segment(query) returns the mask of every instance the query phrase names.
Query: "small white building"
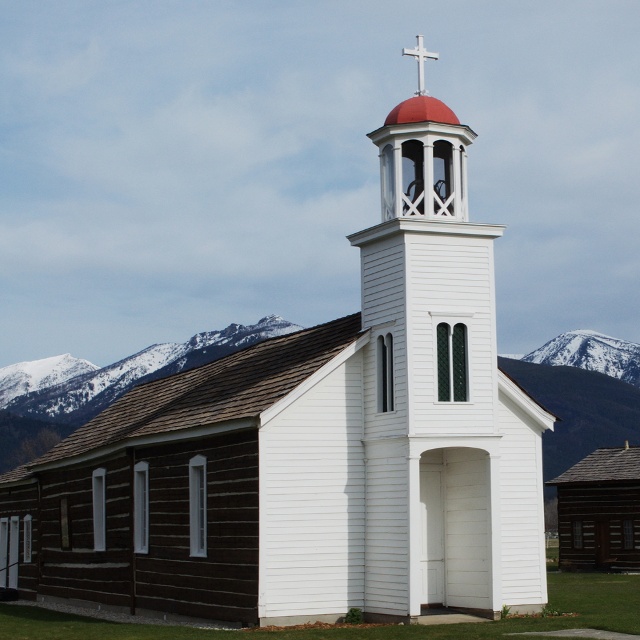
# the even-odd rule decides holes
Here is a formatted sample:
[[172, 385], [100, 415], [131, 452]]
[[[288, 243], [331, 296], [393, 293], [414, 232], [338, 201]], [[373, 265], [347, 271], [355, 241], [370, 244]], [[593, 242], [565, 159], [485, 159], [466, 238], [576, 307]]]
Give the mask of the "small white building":
[[[381, 222], [348, 237], [361, 253], [362, 313], [267, 341], [207, 365], [137, 387], [38, 460], [0, 478], [0, 585], [18, 589], [22, 597], [67, 599], [140, 612], [151, 610], [262, 625], [337, 620], [351, 608], [360, 608], [369, 620], [416, 622], [425, 607], [450, 607], [496, 616], [505, 604], [515, 611], [537, 611], [547, 603], [544, 533], [541, 435], [555, 420], [497, 368], [493, 243], [504, 227], [469, 221], [466, 151], [477, 136], [444, 103], [423, 93], [423, 62], [432, 55], [419, 45], [409, 53], [419, 60], [420, 91], [391, 111], [383, 126], [368, 135], [380, 151]], [[10, 554], [21, 556], [7, 578]]]

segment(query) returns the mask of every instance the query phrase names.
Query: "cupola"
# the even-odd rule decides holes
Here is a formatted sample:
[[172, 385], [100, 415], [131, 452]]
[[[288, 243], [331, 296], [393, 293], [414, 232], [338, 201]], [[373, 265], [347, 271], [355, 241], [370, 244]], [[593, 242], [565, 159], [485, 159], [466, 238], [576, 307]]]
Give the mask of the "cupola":
[[423, 36], [418, 35], [416, 49], [403, 49], [403, 55], [413, 56], [418, 62], [418, 90], [415, 96], [397, 105], [388, 115], [383, 126], [367, 135], [380, 150], [382, 221], [404, 217], [421, 218], [429, 220], [462, 222], [468, 221], [467, 148], [477, 136], [467, 125], [462, 125], [454, 112], [440, 100], [428, 95], [424, 87], [424, 64], [427, 59], [438, 59], [438, 54], [429, 52], [423, 47]]

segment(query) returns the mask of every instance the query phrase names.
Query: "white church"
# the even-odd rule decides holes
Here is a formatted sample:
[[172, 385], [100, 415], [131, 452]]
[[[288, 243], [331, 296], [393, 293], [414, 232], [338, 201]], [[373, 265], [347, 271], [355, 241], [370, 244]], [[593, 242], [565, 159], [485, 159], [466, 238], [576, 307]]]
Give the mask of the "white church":
[[[403, 52], [418, 59], [419, 93], [391, 110], [383, 125], [368, 135], [380, 153], [381, 221], [348, 237], [361, 254], [362, 313], [262, 343], [208, 365], [137, 387], [33, 464], [0, 478], [0, 516], [18, 532], [29, 517], [29, 553], [13, 572], [23, 597], [78, 600], [141, 612], [152, 610], [263, 625], [338, 620], [351, 608], [360, 608], [369, 621], [416, 622], [431, 608], [463, 610], [495, 619], [505, 604], [513, 611], [536, 612], [547, 603], [541, 436], [556, 420], [497, 368], [493, 241], [502, 236], [505, 227], [469, 221], [467, 154], [477, 135], [442, 102], [425, 94], [424, 62], [431, 57], [419, 35], [417, 47]], [[11, 498], [33, 490], [31, 514]], [[68, 568], [94, 562], [96, 580], [89, 585], [87, 573]], [[110, 552], [123, 569], [108, 573]], [[122, 535], [122, 522], [131, 522], [131, 542]], [[39, 553], [40, 573], [28, 572]], [[75, 483], [67, 499], [61, 485]], [[72, 520], [83, 512], [82, 526]]]

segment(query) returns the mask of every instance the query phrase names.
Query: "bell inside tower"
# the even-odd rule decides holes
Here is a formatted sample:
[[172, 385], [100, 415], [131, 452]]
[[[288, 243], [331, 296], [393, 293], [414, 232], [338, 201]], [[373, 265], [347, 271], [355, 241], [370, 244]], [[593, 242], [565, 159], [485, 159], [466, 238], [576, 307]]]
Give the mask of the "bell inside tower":
[[404, 196], [403, 199], [403, 215], [419, 215], [424, 216], [424, 147], [422, 143], [416, 140], [409, 140], [402, 143], [402, 179], [403, 183], [402, 187]]
[[433, 150], [434, 172], [433, 176], [434, 180], [433, 188], [434, 194], [434, 214], [438, 216], [443, 216], [454, 215], [452, 174], [453, 162], [453, 153], [451, 143], [443, 140], [439, 140], [434, 143]]

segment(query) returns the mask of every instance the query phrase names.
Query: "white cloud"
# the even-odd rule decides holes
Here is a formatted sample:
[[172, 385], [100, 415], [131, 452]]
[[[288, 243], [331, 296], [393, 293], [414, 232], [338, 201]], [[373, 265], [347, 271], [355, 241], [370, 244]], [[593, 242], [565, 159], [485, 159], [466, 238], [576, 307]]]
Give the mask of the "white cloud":
[[278, 312], [306, 325], [353, 311], [359, 304], [358, 255], [343, 236], [379, 221], [377, 151], [363, 135], [379, 126], [390, 109], [414, 90], [415, 66], [399, 55], [419, 31], [442, 58], [428, 68], [427, 85], [481, 135], [470, 151], [471, 208], [473, 221], [505, 222], [510, 228], [497, 246], [500, 349], [515, 352], [534, 348], [557, 333], [581, 325], [640, 341], [632, 286], [639, 266], [635, 245], [640, 223], [637, 213], [640, 92], [636, 70], [640, 64], [635, 31], [640, 15], [638, 4], [540, 0], [536, 3], [401, 0], [390, 13], [388, 2], [179, 2], [105, 3], [73, 0], [44, 4], [28, 0], [3, 4], [4, 24], [0, 26], [0, 80], [6, 88], [0, 101], [0, 172], [6, 183], [0, 193], [0, 281], [12, 311], [0, 321], [4, 364], [68, 351], [104, 364], [155, 341], [183, 340], [193, 333]]

